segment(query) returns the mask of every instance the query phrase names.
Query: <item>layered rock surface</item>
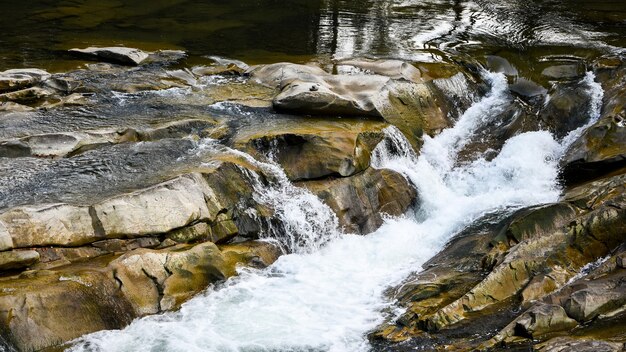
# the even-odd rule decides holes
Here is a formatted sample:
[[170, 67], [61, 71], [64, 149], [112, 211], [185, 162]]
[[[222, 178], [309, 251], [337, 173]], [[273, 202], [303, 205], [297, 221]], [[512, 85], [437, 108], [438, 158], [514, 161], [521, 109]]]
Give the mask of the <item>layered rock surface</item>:
[[[244, 77], [241, 63], [230, 62], [185, 69], [169, 69], [185, 55], [172, 52], [143, 53], [125, 48], [101, 48], [80, 52], [111, 63], [89, 63], [85, 69], [56, 75], [37, 70], [8, 71], [1, 73], [3, 110], [0, 114], [0, 243], [0, 326], [3, 347], [21, 350], [38, 350], [58, 345], [92, 331], [121, 328], [135, 318], [174, 309], [206, 287], [235, 275], [237, 265], [268, 266], [282, 253], [276, 246], [258, 240], [271, 227], [275, 232], [281, 225], [272, 208], [260, 203], [255, 194], [277, 177], [237, 149], [283, 168], [289, 179], [319, 195], [336, 213], [345, 232], [368, 234], [382, 224], [382, 214], [402, 215], [418, 196], [404, 177], [390, 170], [377, 170], [370, 166], [371, 152], [385, 137], [384, 130], [390, 124], [379, 116], [340, 118], [336, 116], [303, 117], [276, 113], [269, 109], [281, 91]], [[387, 70], [386, 82], [405, 79]], [[330, 76], [321, 69], [311, 71], [320, 76]], [[138, 66], [131, 69], [114, 63]], [[405, 66], [401, 72], [414, 72]]]

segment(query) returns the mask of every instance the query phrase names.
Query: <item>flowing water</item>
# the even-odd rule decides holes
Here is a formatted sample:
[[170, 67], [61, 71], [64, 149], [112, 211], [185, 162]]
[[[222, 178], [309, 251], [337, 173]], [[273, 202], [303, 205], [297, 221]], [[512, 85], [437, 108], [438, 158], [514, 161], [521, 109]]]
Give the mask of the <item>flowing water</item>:
[[[0, 68], [37, 67], [59, 72], [81, 67], [85, 62], [67, 55], [66, 50], [73, 47], [122, 45], [145, 49], [185, 49], [189, 55], [182, 67], [213, 63], [215, 55], [256, 63], [316, 61], [324, 65], [336, 59], [358, 56], [390, 57], [410, 61], [432, 77], [449, 76], [437, 69], [457, 61], [469, 61], [502, 73], [482, 73], [490, 88], [481, 96], [470, 91], [465, 81], [452, 79], [436, 83], [442, 91], [472, 106], [459, 113], [454, 126], [433, 137], [426, 136], [419, 157], [397, 129], [386, 128], [386, 139], [374, 150], [373, 167], [393, 169], [406, 177], [419, 193], [419, 205], [400, 218], [388, 218], [376, 232], [364, 237], [341, 232], [333, 212], [314, 195], [290, 183], [281, 167], [270, 161], [261, 161], [207, 139], [176, 138], [107, 146], [65, 159], [0, 158], [0, 209], [27, 204], [58, 202], [85, 204], [162, 181], [209, 161], [217, 153], [227, 153], [256, 166], [267, 178], [248, 172], [257, 201], [274, 209], [279, 225], [268, 224], [261, 236], [280, 245], [287, 253], [266, 269], [242, 269], [239, 276], [213, 287], [186, 303], [179, 311], [139, 319], [123, 330], [99, 332], [82, 337], [70, 349], [74, 351], [272, 351], [370, 351], [366, 334], [394, 313], [384, 290], [403, 280], [433, 256], [458, 232], [486, 214], [508, 212], [526, 206], [556, 201], [559, 197], [558, 162], [568, 145], [599, 116], [603, 92], [588, 69], [590, 61], [604, 54], [623, 53], [626, 46], [626, 1], [552, 0], [548, 1], [344, 0], [239, 1], [69, 0], [0, 1], [5, 20], [0, 21]], [[132, 127], [140, 129], [183, 118], [197, 118], [210, 124], [231, 120], [239, 131], [291, 124], [321, 124], [321, 118], [304, 120], [231, 104], [206, 105], [200, 87], [133, 94], [102, 92], [100, 106], [18, 115], [0, 121], [0, 138], [9, 139], [38, 134]], [[466, 158], [463, 149], [482, 140], [481, 131], [495, 125], [515, 100], [510, 88], [518, 79], [531, 80], [549, 91], [539, 104], [544, 104], [566, 84], [581, 88], [588, 101], [586, 125], [557, 138], [545, 130], [517, 134], [495, 149]], [[579, 75], [559, 86], [543, 70], [563, 64], [576, 66]]]
[[[502, 74], [486, 73], [485, 78], [491, 90], [467, 110], [453, 127], [432, 138], [426, 138], [420, 157], [416, 156], [403, 136], [394, 128], [386, 129], [387, 137], [375, 150], [373, 164], [376, 168], [389, 168], [404, 174], [418, 190], [421, 198], [420, 206], [403, 217], [387, 219], [379, 230], [367, 237], [340, 233], [330, 210], [303, 190], [294, 190], [278, 166], [253, 160], [239, 152], [233, 152], [248, 159], [276, 178], [269, 186], [257, 183], [258, 200], [278, 208], [279, 215], [286, 224], [287, 236], [277, 238], [294, 253], [280, 257], [271, 267], [262, 270], [242, 269], [239, 276], [209, 290], [185, 304], [178, 312], [139, 319], [123, 330], [98, 332], [79, 339], [71, 351], [368, 351], [370, 347], [365, 334], [384, 320], [383, 311], [391, 305], [383, 293], [388, 286], [396, 284], [430, 258], [457, 232], [481, 216], [496, 211], [555, 201], [561, 193], [557, 181], [558, 161], [571, 138], [564, 138], [560, 144], [548, 131], [524, 132], [509, 139], [496, 157], [488, 161], [482, 158], [459, 165], [455, 162], [459, 151], [481, 126], [491, 123], [509, 97], [507, 80]], [[591, 121], [598, 115], [594, 105], [602, 95], [592, 83], [589, 90], [593, 97], [589, 109]], [[306, 241], [295, 241], [293, 235], [305, 236]]]

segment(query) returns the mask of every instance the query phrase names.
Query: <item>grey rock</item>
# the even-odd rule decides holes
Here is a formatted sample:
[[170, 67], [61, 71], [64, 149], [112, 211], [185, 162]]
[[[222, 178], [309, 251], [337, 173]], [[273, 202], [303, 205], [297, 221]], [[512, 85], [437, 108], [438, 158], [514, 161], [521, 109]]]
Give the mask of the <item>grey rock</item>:
[[84, 56], [102, 59], [116, 63], [131, 65], [138, 65], [140, 64], [149, 57], [148, 53], [136, 48], [118, 47], [90, 47], [83, 49], [72, 48], [68, 52], [83, 56]]

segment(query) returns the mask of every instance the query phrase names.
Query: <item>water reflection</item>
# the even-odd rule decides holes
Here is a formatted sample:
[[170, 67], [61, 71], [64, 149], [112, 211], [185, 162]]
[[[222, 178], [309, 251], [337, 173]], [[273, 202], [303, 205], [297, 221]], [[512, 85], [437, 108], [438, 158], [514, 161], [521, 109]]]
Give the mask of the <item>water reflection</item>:
[[3, 5], [3, 10], [17, 21], [0, 21], [0, 67], [51, 66], [50, 60], [68, 59], [63, 51], [71, 47], [93, 45], [119, 45], [134, 46], [149, 50], [159, 48], [184, 48], [193, 56], [218, 55], [234, 57], [253, 63], [285, 60], [302, 62], [317, 58], [337, 58], [368, 55], [387, 56], [424, 61], [437, 61], [448, 55], [496, 53], [500, 50], [528, 51], [538, 47], [584, 48], [601, 52], [622, 50], [626, 45], [626, 3], [622, 1], [575, 1], [553, 0], [547, 1], [509, 0], [505, 1], [413, 0], [292, 0], [288, 1], [266, 0], [249, 1], [145, 0], [69, 0], [61, 1], [38, 0], [26, 2], [11, 2]]

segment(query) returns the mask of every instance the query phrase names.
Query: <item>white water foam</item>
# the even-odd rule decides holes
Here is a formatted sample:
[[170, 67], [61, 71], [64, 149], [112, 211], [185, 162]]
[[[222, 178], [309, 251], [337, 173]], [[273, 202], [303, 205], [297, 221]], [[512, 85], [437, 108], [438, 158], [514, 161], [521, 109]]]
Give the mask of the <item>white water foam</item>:
[[[378, 146], [372, 160], [376, 167], [393, 169], [405, 175], [418, 189], [422, 202], [419, 212], [395, 219], [388, 219], [379, 230], [367, 236], [339, 235], [320, 249], [285, 255], [266, 270], [243, 269], [240, 276], [189, 301], [177, 312], [140, 319], [121, 331], [104, 331], [85, 336], [73, 347], [73, 351], [299, 351], [366, 351], [370, 348], [365, 334], [382, 322], [382, 310], [390, 305], [382, 293], [390, 285], [396, 284], [436, 253], [454, 233], [484, 214], [498, 209], [550, 202], [558, 200], [557, 163], [564, 147], [547, 132], [532, 132], [520, 134], [507, 141], [498, 156], [489, 161], [480, 159], [466, 165], [455, 167], [456, 154], [482, 124], [490, 123], [508, 97], [508, 89], [504, 76], [490, 73], [491, 91], [461, 116], [456, 126], [433, 138], [426, 138], [421, 155], [417, 157], [403, 136], [394, 128], [387, 129], [388, 141]], [[264, 189], [268, 197], [260, 196], [276, 206], [285, 203], [285, 208], [306, 206], [307, 202], [288, 203], [293, 194], [277, 189]], [[282, 220], [298, 224], [304, 221], [299, 210], [292, 213], [285, 210]], [[326, 218], [304, 216], [305, 222], [327, 222]], [[319, 226], [331, 232], [327, 226]]]

